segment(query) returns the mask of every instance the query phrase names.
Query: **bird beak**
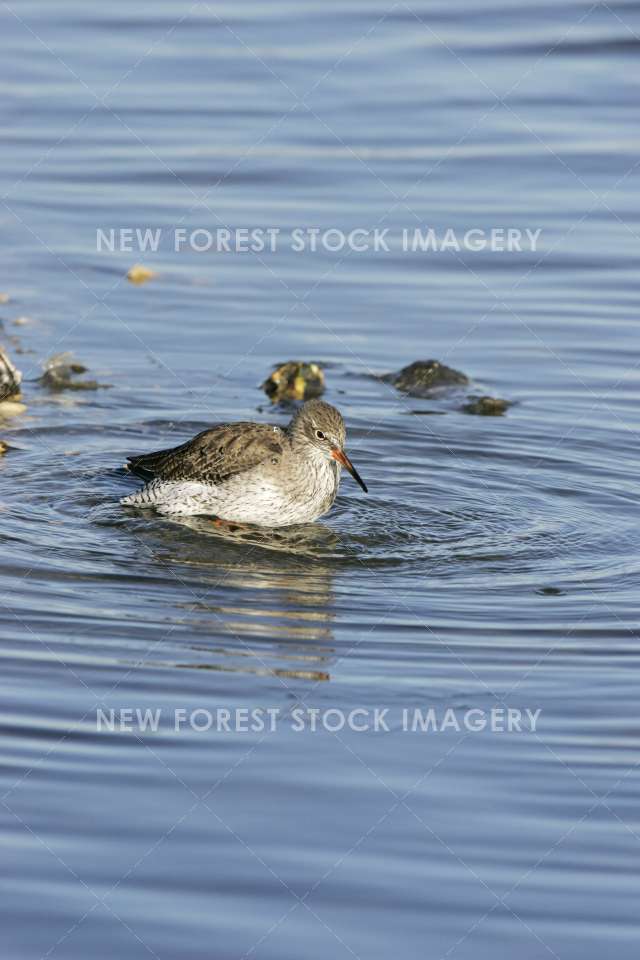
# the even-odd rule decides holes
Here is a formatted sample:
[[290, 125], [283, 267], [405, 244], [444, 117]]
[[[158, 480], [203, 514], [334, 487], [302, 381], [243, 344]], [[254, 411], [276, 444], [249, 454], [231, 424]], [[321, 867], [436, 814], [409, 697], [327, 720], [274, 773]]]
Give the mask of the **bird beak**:
[[368, 492], [367, 487], [350, 460], [342, 449], [338, 447], [332, 447], [331, 452], [331, 457], [344, 466], [364, 491], [366, 493]]

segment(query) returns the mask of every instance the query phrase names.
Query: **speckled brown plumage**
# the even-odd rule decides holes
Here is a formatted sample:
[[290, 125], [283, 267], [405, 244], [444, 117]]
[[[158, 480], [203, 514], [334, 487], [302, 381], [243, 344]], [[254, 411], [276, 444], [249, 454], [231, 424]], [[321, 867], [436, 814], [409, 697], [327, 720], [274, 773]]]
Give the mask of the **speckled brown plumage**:
[[129, 469], [146, 480], [153, 477], [169, 481], [196, 480], [214, 484], [221, 484], [228, 478], [258, 465], [268, 458], [281, 455], [283, 451], [284, 433], [280, 428], [249, 422], [239, 422], [232, 424], [225, 424], [203, 431], [191, 440], [177, 447], [128, 459]]

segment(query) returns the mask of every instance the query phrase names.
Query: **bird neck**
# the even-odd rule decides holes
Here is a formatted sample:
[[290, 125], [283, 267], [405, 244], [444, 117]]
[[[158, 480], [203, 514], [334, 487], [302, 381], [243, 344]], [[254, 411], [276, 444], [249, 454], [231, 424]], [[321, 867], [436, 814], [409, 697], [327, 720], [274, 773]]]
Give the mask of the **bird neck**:
[[308, 452], [309, 448], [313, 448], [313, 444], [310, 437], [306, 433], [304, 420], [298, 415], [293, 417], [286, 430], [289, 436], [292, 448], [299, 454], [304, 455]]

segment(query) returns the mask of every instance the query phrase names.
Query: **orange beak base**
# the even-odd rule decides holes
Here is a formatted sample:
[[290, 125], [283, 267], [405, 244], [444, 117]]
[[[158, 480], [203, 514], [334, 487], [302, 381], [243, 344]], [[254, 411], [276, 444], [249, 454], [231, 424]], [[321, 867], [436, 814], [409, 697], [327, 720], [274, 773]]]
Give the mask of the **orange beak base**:
[[331, 449], [331, 457], [344, 466], [359, 485], [366, 494], [368, 491], [367, 487], [350, 460], [344, 452], [344, 451], [337, 447]]

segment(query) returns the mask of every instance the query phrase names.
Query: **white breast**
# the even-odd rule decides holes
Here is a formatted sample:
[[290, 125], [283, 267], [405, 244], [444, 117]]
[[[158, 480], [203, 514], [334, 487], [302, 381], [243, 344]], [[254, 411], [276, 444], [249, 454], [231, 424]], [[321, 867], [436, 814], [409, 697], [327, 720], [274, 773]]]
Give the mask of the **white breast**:
[[122, 499], [123, 504], [141, 507], [154, 507], [161, 513], [167, 515], [212, 515], [231, 522], [253, 524], [272, 527], [311, 522], [326, 513], [334, 502], [340, 479], [340, 465], [323, 457], [297, 464], [293, 472], [283, 475], [265, 472], [261, 467], [239, 474], [218, 486], [195, 481], [152, 481], [137, 493]]

